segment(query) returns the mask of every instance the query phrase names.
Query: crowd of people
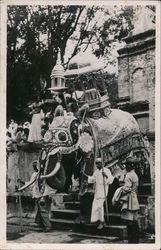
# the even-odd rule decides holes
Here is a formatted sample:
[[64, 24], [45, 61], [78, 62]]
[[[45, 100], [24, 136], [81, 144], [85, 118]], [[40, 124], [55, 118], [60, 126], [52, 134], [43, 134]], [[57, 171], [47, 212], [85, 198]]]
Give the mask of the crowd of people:
[[44, 100], [37, 96], [34, 101], [30, 106], [29, 104], [31, 118], [31, 122], [27, 121], [23, 123], [18, 124], [17, 122], [12, 119], [9, 124], [6, 132], [6, 136], [7, 150], [10, 151], [15, 150], [18, 144], [38, 142], [42, 140], [45, 133], [48, 129], [53, 120], [54, 117], [59, 116], [67, 116], [77, 115], [78, 110], [78, 106], [74, 98], [73, 98], [69, 95], [66, 96], [66, 100], [64, 100], [64, 96], [62, 95], [58, 95], [56, 92], [51, 98]]
[[27, 121], [25, 123], [21, 124], [19, 124], [13, 120], [11, 120], [6, 132], [6, 136], [7, 150], [9, 151], [16, 150], [17, 143], [18, 144], [22, 142], [27, 142], [28, 140], [29, 133], [31, 124]]

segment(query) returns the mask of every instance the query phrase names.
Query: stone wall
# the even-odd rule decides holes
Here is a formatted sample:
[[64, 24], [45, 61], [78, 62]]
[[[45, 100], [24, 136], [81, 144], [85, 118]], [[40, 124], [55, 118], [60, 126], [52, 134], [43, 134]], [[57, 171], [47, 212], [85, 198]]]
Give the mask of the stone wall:
[[153, 49], [149, 50], [148, 50], [146, 54], [146, 65], [147, 83], [148, 89], [149, 111], [149, 130], [150, 132], [154, 132], [155, 128], [155, 50]]
[[[118, 74], [118, 106], [122, 109], [132, 113], [138, 122], [141, 132], [146, 133], [155, 133], [155, 30], [154, 29], [135, 35], [130, 36], [125, 39], [126, 44], [124, 48], [121, 49], [117, 52], [119, 53], [118, 62], [119, 67]], [[152, 146], [155, 139], [150, 137], [149, 140]], [[153, 155], [155, 153], [155, 149], [153, 145], [151, 149]], [[154, 159], [151, 159], [152, 166], [154, 167]]]
[[129, 74], [129, 58], [127, 57], [119, 57], [118, 60], [118, 94], [119, 98], [126, 97], [130, 96], [130, 90], [129, 81], [130, 83]]
[[[118, 96], [119, 100], [126, 98], [124, 97], [129, 97], [129, 103], [135, 103], [141, 101], [149, 101], [149, 114], [150, 118], [149, 121], [150, 127], [150, 131], [154, 131], [154, 125], [155, 117], [154, 119], [155, 99], [155, 40], [154, 33], [152, 30], [150, 33], [146, 33], [145, 36], [142, 33], [140, 39], [138, 35], [132, 40], [126, 38], [127, 45], [122, 49], [118, 51], [119, 55], [118, 60]], [[147, 42], [148, 35], [151, 42]]]
[[155, 141], [154, 134], [150, 135], [152, 134], [150, 132], [148, 135], [150, 143], [149, 144], [149, 148], [151, 163], [150, 165], [151, 167], [150, 171], [151, 175], [152, 191], [152, 195], [156, 194], [155, 193], [155, 187], [154, 189], [155, 185]]
[[155, 200], [154, 196], [149, 196], [148, 199], [148, 229], [152, 234], [152, 232], [155, 233]]
[[14, 194], [16, 186], [18, 187], [18, 183], [17, 180], [19, 177], [22, 181], [26, 182], [30, 180], [31, 175], [33, 172], [32, 162], [38, 159], [39, 152], [35, 151], [36, 152], [29, 152], [20, 150], [17, 152], [13, 152], [8, 154], [7, 161], [7, 192], [10, 194]]
[[155, 232], [155, 168], [155, 30], [151, 29], [136, 35], [134, 34], [124, 39], [126, 43], [125, 47], [119, 50], [118, 65], [119, 66], [118, 73], [118, 107], [131, 113], [132, 113], [138, 122], [141, 132], [147, 135], [149, 142], [148, 150], [149, 154], [151, 182], [151, 194], [148, 198], [147, 202], [148, 214], [147, 218], [148, 226], [149, 231]]

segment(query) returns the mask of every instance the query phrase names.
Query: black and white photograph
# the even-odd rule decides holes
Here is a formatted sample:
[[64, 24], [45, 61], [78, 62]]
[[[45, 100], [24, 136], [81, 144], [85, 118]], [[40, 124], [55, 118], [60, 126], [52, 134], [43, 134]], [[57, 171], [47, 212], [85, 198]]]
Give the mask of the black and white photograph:
[[0, 192], [2, 205], [0, 211], [1, 224], [0, 228], [2, 233], [0, 243], [0, 249], [81, 249], [85, 247], [92, 249], [117, 249], [160, 249], [160, 52], [160, 1], [35, 1], [14, 1], [1, 1], [1, 28], [0, 33], [1, 41], [0, 116], [2, 128], [0, 132], [1, 146], [0, 158], [1, 166], [1, 181]]

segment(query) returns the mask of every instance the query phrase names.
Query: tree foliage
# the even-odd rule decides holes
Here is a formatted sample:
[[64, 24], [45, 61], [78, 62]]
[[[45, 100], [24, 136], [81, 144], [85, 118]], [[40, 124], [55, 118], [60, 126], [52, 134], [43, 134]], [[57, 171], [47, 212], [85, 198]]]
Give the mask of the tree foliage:
[[[9, 6], [8, 9], [7, 38], [7, 98], [8, 102], [7, 111], [8, 117], [13, 117], [18, 120], [22, 120], [26, 116], [24, 109], [27, 103], [33, 99], [34, 95], [40, 95], [42, 84], [45, 80], [48, 87], [50, 83], [50, 76], [52, 68], [55, 64], [58, 50], [59, 47], [61, 50], [62, 61], [68, 41], [77, 29], [77, 42], [73, 49], [72, 56], [74, 56], [78, 51], [81, 44], [86, 36], [86, 31], [88, 26], [91, 22], [97, 9], [92, 6], [88, 8], [84, 6], [63, 6], [59, 5], [57, 6]], [[86, 14], [86, 18], [80, 22], [83, 13]]]
[[105, 12], [105, 20], [103, 24], [99, 29], [99, 31], [97, 37], [96, 44], [98, 45], [98, 49], [93, 48], [93, 50], [94, 54], [98, 57], [105, 56], [109, 56], [113, 46], [117, 42], [121, 42], [124, 37], [128, 36], [128, 35], [133, 28], [133, 22], [132, 24], [134, 11], [132, 6], [124, 6], [118, 7], [120, 6], [115, 6], [115, 7]]
[[[7, 114], [8, 118], [15, 118], [17, 121], [27, 119], [25, 110], [29, 102], [32, 101], [35, 95], [40, 95], [45, 81], [50, 87], [50, 77], [51, 71], [56, 62], [58, 48], [61, 48], [61, 57], [65, 67], [67, 67], [69, 60], [81, 50], [85, 51], [90, 47], [96, 56], [106, 58], [107, 62], [115, 63], [116, 59], [110, 61], [110, 57], [113, 47], [117, 42], [121, 42], [123, 38], [129, 34], [133, 27], [132, 21], [134, 12], [132, 6], [90, 6], [78, 5], [74, 6], [70, 5], [65, 6], [59, 5], [54, 6], [48, 5], [41, 5], [33, 6], [27, 5], [15, 6], [8, 6], [7, 33]], [[69, 58], [65, 61], [64, 57], [69, 46], [69, 41], [71, 42]]]

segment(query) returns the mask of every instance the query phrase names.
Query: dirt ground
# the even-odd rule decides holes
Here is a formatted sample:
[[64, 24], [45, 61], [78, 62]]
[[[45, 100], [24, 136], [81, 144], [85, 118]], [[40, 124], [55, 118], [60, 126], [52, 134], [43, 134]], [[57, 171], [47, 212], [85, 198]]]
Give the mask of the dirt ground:
[[[10, 243], [32, 243], [51, 244], [58, 243], [56, 244], [66, 243], [93, 244], [123, 244], [127, 244], [127, 240], [120, 240], [116, 237], [100, 237], [92, 235], [87, 235], [76, 233], [71, 230], [61, 231], [63, 230], [54, 230], [50, 232], [44, 232], [32, 230], [26, 230], [21, 232], [20, 230], [20, 226], [14, 225], [8, 225], [7, 228], [7, 242]], [[147, 234], [140, 238], [140, 243], [154, 243], [155, 239], [154, 239], [153, 235], [149, 235]]]

